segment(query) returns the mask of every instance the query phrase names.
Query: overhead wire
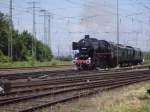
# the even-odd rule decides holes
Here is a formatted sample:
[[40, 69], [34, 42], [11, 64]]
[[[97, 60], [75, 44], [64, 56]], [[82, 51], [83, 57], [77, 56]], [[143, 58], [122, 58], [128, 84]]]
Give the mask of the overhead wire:
[[[64, 0], [72, 4], [76, 4], [77, 5], [81, 4], [77, 2], [74, 2], [72, 0]], [[138, 23], [143, 23], [144, 24], [147, 25], [147, 23], [146, 22], [144, 22], [142, 20], [134, 19], [134, 21], [138, 22]], [[121, 17], [124, 17], [129, 19], [132, 20], [132, 18], [129, 17], [126, 17], [129, 16], [129, 15], [126, 16], [126, 15], [119, 14]], [[83, 6], [87, 6], [87, 7], [95, 7], [91, 5], [91, 4], [89, 5], [89, 4], [83, 4], [82, 2], [81, 5], [83, 5]], [[122, 8], [119, 8], [120, 10], [127, 11], [127, 12], [130, 12], [129, 10], [123, 9]], [[115, 13], [112, 13], [112, 12], [108, 12], [114, 15], [116, 15], [116, 12]], [[111, 8], [111, 7], [108, 7], [108, 8]], [[94, 3], [94, 2], [91, 2]], [[142, 13], [142, 12], [139, 12]], [[105, 6], [106, 7], [106, 6]], [[135, 14], [134, 14], [135, 15]], [[131, 15], [130, 16], [131, 16]]]
[[[71, 17], [67, 16], [69, 17], [65, 16], [67, 17], [56, 14], [53, 14], [56, 16], [61, 16], [61, 18], [57, 18], [56, 17], [54, 18], [59, 20], [60, 19], [60, 20], [64, 19], [62, 20], [68, 19], [68, 18], [72, 20], [73, 19], [77, 20], [76, 19], [80, 20], [80, 19], [84, 20], [89, 19], [94, 19], [92, 18], [97, 17], [101, 15], [93, 15], [85, 17], [79, 16], [69, 16]], [[147, 23], [137, 19], [134, 19], [130, 17], [122, 16], [120, 13], [121, 17], [124, 17], [132, 19], [135, 21], [139, 22], [137, 23], [142, 23], [147, 24]], [[18, 7], [14, 9], [19, 12], [22, 12], [22, 11], [26, 13], [31, 13], [29, 12], [28, 12], [25, 10], [21, 8], [21, 9]], [[86, 6], [91, 7], [91, 5], [85, 4], [80, 4]], [[70, 0], [65, 0], [70, 2], [72, 1]], [[114, 12], [113, 15], [116, 15]], [[53, 9], [56, 10], [58, 9]], [[94, 2], [93, 1], [93, 3], [94, 3]], [[77, 2], [77, 4], [78, 4], [78, 3]], [[92, 5], [92, 7], [93, 7], [93, 6]], [[21, 14], [22, 14], [23, 13], [21, 13]], [[131, 16], [132, 16], [132, 15], [131, 14]], [[71, 25], [71, 22], [70, 23]]]

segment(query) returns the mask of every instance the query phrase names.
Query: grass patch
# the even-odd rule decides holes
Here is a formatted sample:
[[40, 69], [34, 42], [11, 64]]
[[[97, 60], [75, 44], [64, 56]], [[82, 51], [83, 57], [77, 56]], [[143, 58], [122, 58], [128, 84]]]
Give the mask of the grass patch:
[[71, 65], [71, 61], [64, 61], [53, 59], [50, 61], [41, 62], [37, 61], [23, 61], [19, 62], [21, 61], [15, 62], [6, 62], [4, 63], [0, 62], [0, 68], [10, 68], [25, 67], [31, 67], [46, 66], [51, 66], [66, 65]]
[[[135, 84], [121, 88], [116, 89], [101, 93], [93, 96], [89, 98], [82, 98], [77, 101], [70, 103], [62, 104], [60, 107], [60, 104], [58, 109], [57, 105], [54, 110], [51, 112], [150, 112], [150, 97], [147, 93], [147, 89], [150, 89], [150, 81], [146, 83]], [[47, 112], [46, 110], [45, 112]]]
[[[115, 92], [111, 92], [107, 94], [105, 92], [101, 97], [97, 96], [99, 98], [95, 99], [95, 104], [99, 103], [100, 110], [97, 112], [150, 112], [149, 110], [150, 102], [149, 104], [150, 99], [148, 94], [146, 92], [147, 89], [150, 85], [148, 82], [147, 84], [141, 85], [143, 86], [139, 85], [130, 86], [124, 89], [125, 90], [120, 90], [116, 92], [115, 90]], [[104, 100], [103, 98], [105, 98], [105, 102]], [[102, 104], [104, 105], [101, 105]]]

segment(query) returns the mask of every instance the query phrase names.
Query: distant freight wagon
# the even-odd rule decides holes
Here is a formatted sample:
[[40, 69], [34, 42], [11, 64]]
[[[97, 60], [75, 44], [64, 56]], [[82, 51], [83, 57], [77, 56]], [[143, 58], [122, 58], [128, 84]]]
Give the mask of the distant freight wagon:
[[[99, 40], [95, 38], [90, 38], [89, 35], [85, 35], [85, 38], [80, 40], [79, 42], [73, 42], [72, 44], [72, 48], [73, 50], [77, 50], [80, 52], [76, 54], [75, 53], [75, 58], [73, 61], [73, 62], [77, 67], [79, 70], [82, 69], [86, 70], [89, 69], [96, 69], [97, 67], [102, 68], [112, 68], [117, 66], [118, 63], [121, 67], [126, 66], [130, 66], [140, 64], [144, 63], [143, 62], [143, 54], [141, 50], [130, 46], [127, 46], [119, 44], [114, 44], [114, 43], [103, 40]], [[117, 53], [118, 55], [118, 62], [117, 59]], [[117, 51], [117, 47], [118, 49], [118, 54]]]

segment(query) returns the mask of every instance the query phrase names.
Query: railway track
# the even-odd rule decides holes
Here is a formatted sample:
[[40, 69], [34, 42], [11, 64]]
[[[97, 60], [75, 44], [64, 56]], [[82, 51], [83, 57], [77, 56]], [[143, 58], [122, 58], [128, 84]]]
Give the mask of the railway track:
[[22, 79], [27, 79], [28, 77], [35, 78], [45, 75], [56, 76], [54, 75], [60, 74], [64, 74], [71, 73], [75, 70], [62, 70], [54, 71], [50, 71], [44, 70], [46, 71], [35, 71], [29, 72], [17, 73], [5, 74], [1, 74], [0, 72], [0, 78], [3, 78], [11, 80]]
[[0, 71], [5, 71], [18, 70], [18, 69], [21, 70], [26, 70], [35, 69], [48, 68], [53, 67], [58, 68], [71, 66], [73, 65], [69, 64], [68, 65], [64, 65], [50, 66], [42, 66], [28, 67], [10, 67], [4, 68], [0, 68]]
[[131, 76], [133, 76], [133, 73], [128, 71], [129, 72], [123, 72], [125, 73], [120, 72], [110, 73], [112, 74], [108, 73], [102, 74], [98, 73], [93, 75], [94, 74], [85, 75], [85, 74], [73, 76], [64, 77], [49, 79], [45, 80], [35, 81], [27, 83], [26, 82], [22, 83], [15, 83], [11, 85], [13, 86], [11, 86], [13, 90], [9, 93], [3, 94], [0, 96], [4, 95], [3, 96], [14, 94], [17, 94], [18, 92], [18, 94], [30, 92], [35, 91], [47, 90], [55, 88], [55, 89], [58, 88], [70, 87], [74, 85], [74, 83], [80, 83], [78, 84], [82, 83], [94, 81], [99, 80], [103, 81], [105, 78], [109, 79], [113, 79], [116, 75], [117, 73], [117, 78], [122, 78], [126, 77], [126, 73], [130, 73]]
[[[56, 76], [54, 77], [49, 77], [45, 79], [31, 80], [33, 81], [25, 82], [20, 81], [22, 82], [17, 81], [13, 82], [12, 83], [14, 88], [22, 87], [37, 86], [44, 84], [43, 85], [58, 83], [62, 83], [64, 81], [68, 81], [72, 82], [72, 80], [79, 80], [86, 81], [90, 78], [96, 78], [101, 76], [103, 77], [107, 77], [111, 75], [112, 76], [116, 76], [116, 74], [132, 73], [133, 71], [134, 70], [123, 71], [118, 70], [114, 71], [99, 71], [101, 72], [97, 71], [86, 71], [80, 72], [72, 71], [74, 72], [64, 73], [62, 71], [62, 75], [60, 72], [57, 77], [56, 74], [52, 74]], [[136, 70], [137, 72], [141, 70]]]
[[[61, 85], [54, 86], [53, 84], [53, 86], [43, 87], [34, 88], [33, 90], [33, 88], [24, 90], [22, 91], [17, 91], [11, 92], [14, 93], [14, 92], [17, 93], [24, 93], [36, 91], [36, 92], [39, 91], [50, 90], [54, 90], [64, 88], [69, 88], [75, 86], [73, 87], [77, 86], [81, 86], [85, 85], [92, 84], [102, 83], [108, 81], [108, 82], [113, 81], [115, 81], [115, 79], [111, 77], [109, 78], [106, 79], [108, 80], [101, 79], [101, 78], [96, 80], [96, 78], [93, 82], [92, 80], [89, 82], [81, 82], [69, 84]], [[117, 77], [118, 79], [125, 80], [126, 78], [127, 77], [121, 75]], [[7, 98], [3, 99], [0, 99], [0, 101], [8, 100], [9, 99], [10, 101], [10, 98], [8, 98], [8, 95], [12, 94], [10, 93], [11, 94], [6, 94], [2, 96], [7, 96]], [[133, 76], [133, 74], [129, 77], [131, 78], [135, 78], [135, 76]], [[139, 78], [142, 76], [137, 77]]]
[[[20, 73], [15, 72], [11, 73], [9, 70], [8, 73], [1, 73], [1, 70], [0, 73], [0, 79], [16, 80], [21, 79], [36, 78], [38, 78], [44, 76], [52, 76], [50, 77], [57, 76], [61, 76], [72, 75], [86, 73], [88, 72], [84, 71], [78, 71], [71, 69], [67, 69], [69, 70], [57, 70], [53, 71], [47, 70], [34, 71], [18, 72]], [[139, 66], [129, 67], [117, 69], [103, 70], [101, 70], [87, 71], [90, 72], [94, 73], [101, 72], [101, 73], [108, 72], [120, 71], [133, 70], [146, 68], [150, 68], [149, 65], [144, 65], [146, 66], [142, 65], [144, 66]]]
[[[51, 79], [51, 83], [45, 86], [41, 86], [41, 88], [38, 84], [37, 86], [32, 86], [35, 82], [31, 84], [28, 85], [30, 85], [29, 87], [26, 85], [21, 87], [28, 87], [28, 88], [21, 90], [20, 91], [16, 89], [16, 92], [14, 96], [11, 94], [5, 94], [0, 96], [0, 110], [10, 111], [21, 112], [30, 112], [36, 109], [42, 108], [47, 106], [51, 106], [57, 103], [59, 103], [73, 99], [97, 93], [106, 90], [126, 85], [143, 81], [150, 80], [150, 71], [148, 70], [143, 70], [145, 71], [124, 72], [109, 74], [99, 74], [101, 73], [84, 75], [68, 77], [60, 79], [58, 83], [53, 82], [57, 82], [56, 79]], [[70, 80], [69, 84], [68, 82], [69, 78]], [[9, 105], [9, 109], [7, 108]], [[81, 80], [84, 79], [86, 80]]]

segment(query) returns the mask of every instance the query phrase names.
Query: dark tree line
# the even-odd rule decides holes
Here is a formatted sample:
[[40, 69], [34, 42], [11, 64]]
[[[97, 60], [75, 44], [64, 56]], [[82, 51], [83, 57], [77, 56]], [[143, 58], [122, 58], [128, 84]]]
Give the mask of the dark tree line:
[[[32, 57], [32, 40], [33, 36], [27, 31], [19, 32], [13, 28], [12, 33], [13, 43], [12, 41], [13, 49], [13, 61], [22, 61], [31, 59], [35, 59], [41, 61], [47, 60], [51, 60], [52, 56], [52, 54], [51, 50], [48, 46], [44, 44], [40, 41], [36, 39], [34, 39], [34, 47], [36, 51], [35, 55], [36, 56]], [[8, 40], [10, 39], [9, 36], [9, 25], [8, 16], [0, 12], [0, 63], [3, 60], [10, 60], [10, 57], [8, 57]]]

